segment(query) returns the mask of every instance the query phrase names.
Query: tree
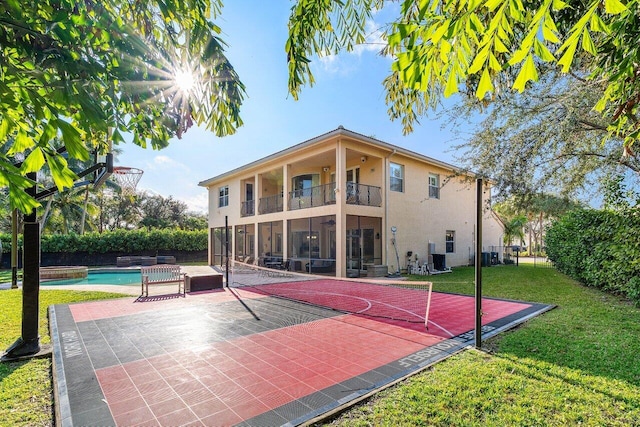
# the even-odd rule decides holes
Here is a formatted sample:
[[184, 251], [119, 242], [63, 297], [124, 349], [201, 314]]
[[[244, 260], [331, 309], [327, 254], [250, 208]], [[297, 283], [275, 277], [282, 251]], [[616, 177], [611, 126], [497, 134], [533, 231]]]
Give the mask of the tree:
[[493, 208], [505, 225], [505, 231], [504, 238], [505, 244], [511, 244], [513, 238], [525, 239], [525, 232], [528, 237], [529, 251], [541, 250], [544, 245], [544, 238], [546, 230], [553, 220], [560, 218], [568, 212], [583, 207], [581, 204], [568, 198], [551, 194], [537, 193], [524, 198], [513, 196], [502, 202], [494, 204]]
[[[620, 140], [619, 153], [627, 157], [635, 157], [634, 144], [640, 136], [640, 121], [638, 116], [640, 104], [640, 67], [636, 59], [640, 57], [640, 1], [585, 0], [566, 3], [561, 0], [549, 0], [525, 3], [518, 0], [497, 0], [460, 2], [456, 0], [407, 1], [402, 1], [399, 18], [383, 30], [389, 44], [384, 53], [394, 56], [391, 74], [384, 82], [391, 119], [401, 118], [406, 132], [410, 132], [414, 124], [429, 108], [437, 105], [442, 96], [449, 96], [460, 91], [487, 104], [498, 97], [513, 91], [522, 92], [533, 86], [545, 69], [559, 67], [564, 74], [569, 72], [602, 85], [604, 93], [594, 105], [606, 124], [606, 137]], [[354, 45], [363, 42], [366, 21], [375, 9], [385, 6], [384, 0], [323, 1], [297, 0], [292, 10], [289, 21], [289, 37], [286, 44], [289, 66], [289, 90], [296, 98], [304, 85], [314, 83], [309, 64], [311, 55], [326, 55], [353, 49]]]
[[504, 230], [503, 241], [505, 245], [509, 246], [513, 244], [514, 239], [518, 240], [521, 244], [524, 239], [524, 233], [523, 229], [526, 223], [526, 218], [523, 216], [517, 216], [504, 223]]
[[[23, 2], [8, 0], [0, 3], [0, 146], [0, 186], [9, 188], [11, 206], [28, 213], [39, 204], [23, 191], [34, 184], [25, 174], [47, 168], [59, 190], [71, 187], [78, 175], [68, 167], [67, 157], [87, 161], [93, 151], [105, 153], [110, 145], [125, 141], [123, 134], [131, 134], [132, 142], [143, 147], [150, 145], [156, 149], [166, 146], [172, 137], [179, 137], [196, 122], [219, 135], [231, 134], [240, 125], [239, 108], [244, 96], [244, 88], [224, 54], [224, 43], [217, 35], [221, 30], [208, 19], [219, 16], [222, 0], [189, 0], [178, 2], [143, 0], [132, 2], [117, 0], [98, 2], [84, 0]], [[15, 160], [24, 155], [23, 163]]]
[[98, 194], [98, 203], [99, 208], [98, 229], [100, 233], [104, 231], [113, 231], [117, 229], [133, 229], [137, 228], [141, 217], [139, 202], [137, 198], [133, 197], [121, 197], [118, 193], [101, 188]]
[[171, 197], [165, 198], [160, 195], [152, 195], [143, 193], [140, 197], [140, 206], [142, 218], [140, 222], [141, 226], [149, 228], [177, 228], [184, 224], [186, 219], [187, 205], [183, 202], [176, 200]]
[[[597, 195], [603, 194], [599, 182], [604, 177], [626, 173], [631, 181], [637, 183], [640, 179], [640, 158], [631, 156], [621, 157], [620, 152], [621, 139], [607, 137], [607, 122], [592, 109], [604, 92], [604, 85], [551, 70], [545, 73], [537, 84], [533, 86], [524, 94], [497, 97], [488, 108], [481, 121], [475, 123], [471, 137], [464, 135], [466, 141], [457, 146], [460, 162], [468, 168], [494, 180], [497, 193], [503, 197], [515, 195], [522, 197], [541, 192], [548, 192], [568, 196], [587, 191]], [[477, 103], [466, 98], [445, 113], [453, 131], [466, 128], [462, 123], [477, 110]]]
[[65, 234], [72, 233], [82, 234], [81, 232], [85, 227], [92, 231], [97, 228], [93, 220], [97, 215], [98, 209], [94, 203], [85, 202], [86, 193], [84, 188], [76, 188], [49, 196], [49, 199], [46, 204], [40, 221], [42, 232]]

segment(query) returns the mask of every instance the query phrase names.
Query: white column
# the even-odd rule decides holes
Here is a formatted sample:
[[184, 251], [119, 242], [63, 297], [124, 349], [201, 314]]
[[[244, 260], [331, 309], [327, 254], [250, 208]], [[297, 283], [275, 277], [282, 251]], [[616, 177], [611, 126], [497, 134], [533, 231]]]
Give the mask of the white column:
[[339, 139], [336, 146], [336, 205], [337, 209], [336, 216], [336, 274], [341, 277], [346, 277], [346, 190], [346, 149], [343, 145], [341, 140]]

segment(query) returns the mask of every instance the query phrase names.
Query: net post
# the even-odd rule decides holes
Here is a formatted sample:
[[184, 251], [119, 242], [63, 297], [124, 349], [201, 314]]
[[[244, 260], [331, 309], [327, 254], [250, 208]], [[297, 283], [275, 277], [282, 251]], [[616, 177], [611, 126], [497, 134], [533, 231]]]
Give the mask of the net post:
[[483, 179], [478, 177], [476, 184], [476, 194], [477, 198], [476, 205], [476, 245], [475, 268], [475, 347], [481, 350], [482, 342], [482, 269], [481, 259], [482, 251], [482, 207]]

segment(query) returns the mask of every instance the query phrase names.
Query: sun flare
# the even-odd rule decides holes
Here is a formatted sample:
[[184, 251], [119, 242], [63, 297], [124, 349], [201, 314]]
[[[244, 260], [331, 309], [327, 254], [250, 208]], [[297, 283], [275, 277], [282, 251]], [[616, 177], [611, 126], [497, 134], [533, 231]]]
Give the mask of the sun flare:
[[175, 72], [174, 79], [175, 83], [181, 91], [185, 93], [189, 93], [192, 89], [194, 85], [194, 80], [193, 73], [189, 70], [178, 70]]

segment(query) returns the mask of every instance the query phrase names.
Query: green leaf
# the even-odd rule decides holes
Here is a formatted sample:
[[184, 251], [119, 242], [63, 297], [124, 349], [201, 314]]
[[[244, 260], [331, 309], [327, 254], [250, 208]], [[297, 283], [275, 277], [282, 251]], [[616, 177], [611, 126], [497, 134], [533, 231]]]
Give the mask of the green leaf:
[[11, 130], [12, 126], [11, 122], [8, 118], [4, 117], [0, 122], [0, 141], [4, 141]]
[[529, 50], [522, 49], [518, 49], [513, 55], [508, 62], [508, 65], [512, 66], [517, 64], [523, 61], [528, 54], [530, 54]]
[[55, 184], [59, 191], [62, 191], [66, 188], [71, 188], [78, 177], [74, 172], [69, 169], [66, 160], [61, 155], [55, 154], [53, 155], [45, 154], [46, 160]]
[[555, 29], [555, 25], [551, 26], [547, 24], [546, 20], [545, 23], [542, 28], [542, 32], [544, 39], [552, 43], [559, 43], [560, 39], [556, 36], [557, 29]]
[[17, 209], [25, 213], [31, 213], [35, 209], [41, 206], [35, 199], [27, 194], [24, 189], [15, 185], [9, 185], [10, 203], [11, 209]]
[[537, 56], [541, 59], [546, 62], [551, 62], [555, 60], [555, 58], [553, 55], [543, 43], [538, 40], [536, 40], [534, 44], [534, 51]]
[[590, 20], [590, 27], [591, 31], [598, 32], [609, 33], [610, 29], [609, 28], [606, 24], [597, 14], [593, 14]]
[[448, 30], [449, 28], [450, 20], [447, 19], [440, 25], [431, 37], [431, 41], [435, 44], [437, 44], [443, 36]]
[[483, 71], [481, 78], [476, 91], [476, 95], [478, 99], [483, 99], [486, 93], [494, 90], [494, 88], [489, 72], [486, 67]]
[[40, 148], [36, 148], [27, 156], [22, 165], [22, 169], [23, 173], [36, 172], [43, 167], [45, 163], [45, 159], [42, 151]]
[[451, 68], [448, 78], [444, 94], [446, 98], [453, 94], [458, 92], [458, 83], [457, 76], [456, 72], [452, 69]]
[[491, 52], [489, 60], [489, 65], [492, 70], [498, 72], [502, 70], [502, 66], [496, 57]]
[[570, 44], [566, 45], [567, 47], [563, 55], [558, 61], [558, 65], [562, 66], [562, 71], [566, 73], [569, 71], [574, 57], [577, 46], [578, 38], [576, 38]]
[[62, 134], [63, 141], [68, 152], [71, 157], [84, 161], [89, 160], [89, 152], [82, 141], [81, 134], [74, 126], [59, 118], [56, 123]]
[[623, 12], [627, 11], [627, 7], [622, 3], [618, 0], [605, 0], [605, 9], [606, 13], [615, 15]]
[[474, 59], [470, 67], [467, 72], [469, 74], [473, 74], [477, 72], [482, 69], [486, 60], [488, 56], [489, 50], [490, 45], [485, 45], [477, 54]]
[[24, 131], [24, 130], [20, 129], [17, 134], [13, 144], [7, 153], [10, 155], [14, 155], [14, 154], [23, 152], [33, 147], [35, 143], [31, 137]]
[[561, 0], [553, 0], [553, 9], [558, 11], [568, 7], [568, 4]]
[[513, 88], [519, 92], [523, 92], [526, 87], [526, 83], [531, 80], [536, 82], [538, 79], [538, 74], [534, 62], [533, 55], [529, 55], [525, 61], [514, 83]]
[[597, 50], [587, 29], [585, 28], [583, 32], [582, 43], [582, 48], [586, 51], [590, 53], [595, 56], [597, 55]]
[[493, 11], [504, 3], [504, 0], [487, 0], [485, 4], [485, 6], [489, 11]]

